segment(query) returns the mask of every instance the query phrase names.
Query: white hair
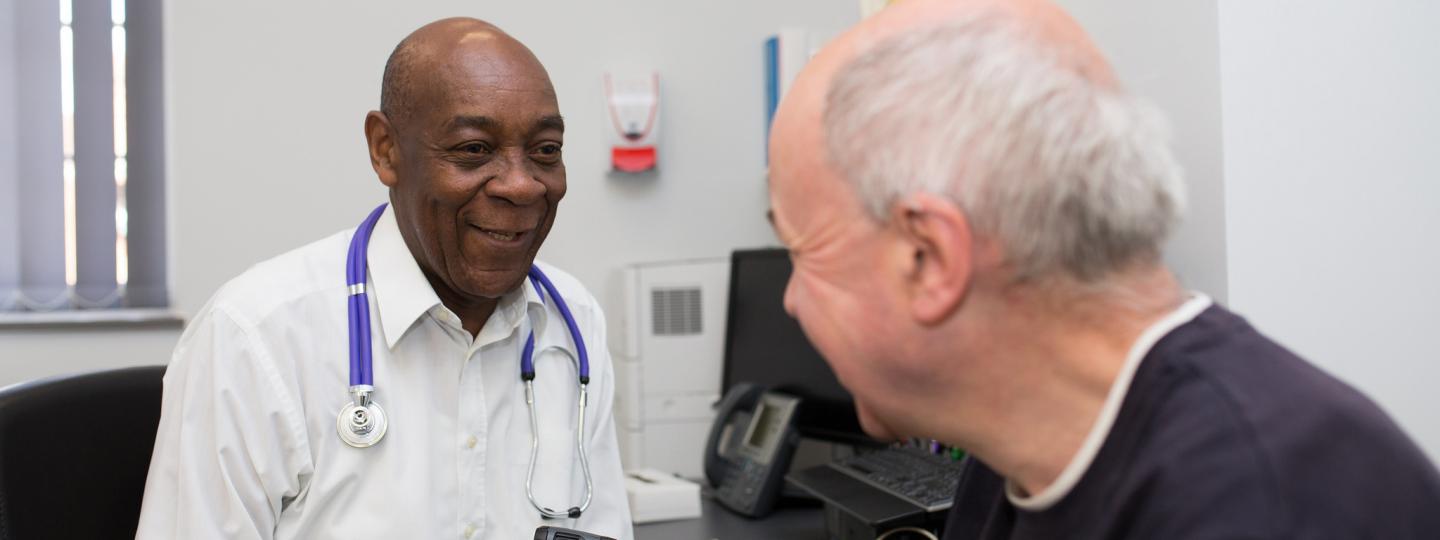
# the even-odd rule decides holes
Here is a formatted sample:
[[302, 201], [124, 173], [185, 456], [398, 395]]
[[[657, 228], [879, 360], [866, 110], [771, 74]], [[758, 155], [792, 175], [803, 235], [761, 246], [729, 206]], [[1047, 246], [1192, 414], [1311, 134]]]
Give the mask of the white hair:
[[841, 68], [829, 89], [823, 119], [830, 161], [854, 186], [873, 218], [885, 222], [888, 210], [916, 192], [946, 196], [961, 208], [977, 235], [997, 240], [1018, 280], [1063, 274], [1092, 283], [1140, 259], [1158, 260], [1161, 246], [1184, 212], [1184, 188], [1180, 170], [1168, 147], [1168, 128], [1153, 106], [1085, 73], [1078, 58], [1010, 17], [984, 12], [962, 22], [895, 37], [876, 45]]

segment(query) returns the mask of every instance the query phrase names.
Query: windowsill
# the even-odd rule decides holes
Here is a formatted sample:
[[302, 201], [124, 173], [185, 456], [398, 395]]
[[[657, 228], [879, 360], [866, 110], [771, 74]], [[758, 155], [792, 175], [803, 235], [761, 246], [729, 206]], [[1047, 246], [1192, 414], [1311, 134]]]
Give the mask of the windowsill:
[[0, 330], [57, 329], [132, 329], [136, 328], [179, 329], [184, 326], [184, 319], [180, 313], [171, 309], [161, 308], [132, 309], [78, 310], [43, 312], [0, 313]]

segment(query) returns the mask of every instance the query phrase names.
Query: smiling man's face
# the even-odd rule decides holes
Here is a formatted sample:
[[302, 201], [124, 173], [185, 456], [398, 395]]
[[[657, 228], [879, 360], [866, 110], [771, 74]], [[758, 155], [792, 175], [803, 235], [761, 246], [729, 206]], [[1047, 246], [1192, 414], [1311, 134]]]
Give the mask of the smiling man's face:
[[410, 108], [402, 118], [389, 118], [390, 132], [395, 141], [391, 198], [402, 235], [419, 265], [443, 300], [473, 303], [496, 299], [520, 286], [555, 218], [556, 209], [566, 190], [566, 175], [561, 153], [563, 126], [555, 93], [543, 67], [526, 48], [501, 32], [477, 27], [431, 45], [421, 42], [416, 63], [408, 79]]

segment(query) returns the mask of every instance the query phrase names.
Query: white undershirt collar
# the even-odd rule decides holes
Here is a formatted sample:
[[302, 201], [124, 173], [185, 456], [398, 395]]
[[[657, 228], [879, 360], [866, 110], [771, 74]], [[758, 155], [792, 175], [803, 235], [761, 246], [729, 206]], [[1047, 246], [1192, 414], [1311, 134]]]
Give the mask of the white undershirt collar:
[[1113, 382], [1099, 415], [1081, 446], [1066, 466], [1052, 483], [1039, 493], [1029, 496], [1021, 496], [1017, 487], [1012, 480], [1007, 478], [1005, 488], [1007, 498], [1018, 509], [1035, 512], [1046, 510], [1056, 504], [1070, 492], [1088, 469], [1108, 436], [1138, 368], [1156, 342], [1178, 327], [1189, 322], [1212, 305], [1212, 300], [1204, 293], [1192, 292], [1192, 298], [1142, 332], [1132, 346], [1120, 371]]

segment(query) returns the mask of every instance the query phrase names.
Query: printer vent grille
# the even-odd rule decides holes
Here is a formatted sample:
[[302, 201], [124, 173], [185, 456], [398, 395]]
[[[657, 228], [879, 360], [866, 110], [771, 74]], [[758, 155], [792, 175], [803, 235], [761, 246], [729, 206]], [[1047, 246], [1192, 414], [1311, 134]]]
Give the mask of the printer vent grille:
[[653, 334], [659, 336], [695, 335], [702, 332], [701, 288], [697, 286], [653, 288], [651, 292], [652, 306]]

